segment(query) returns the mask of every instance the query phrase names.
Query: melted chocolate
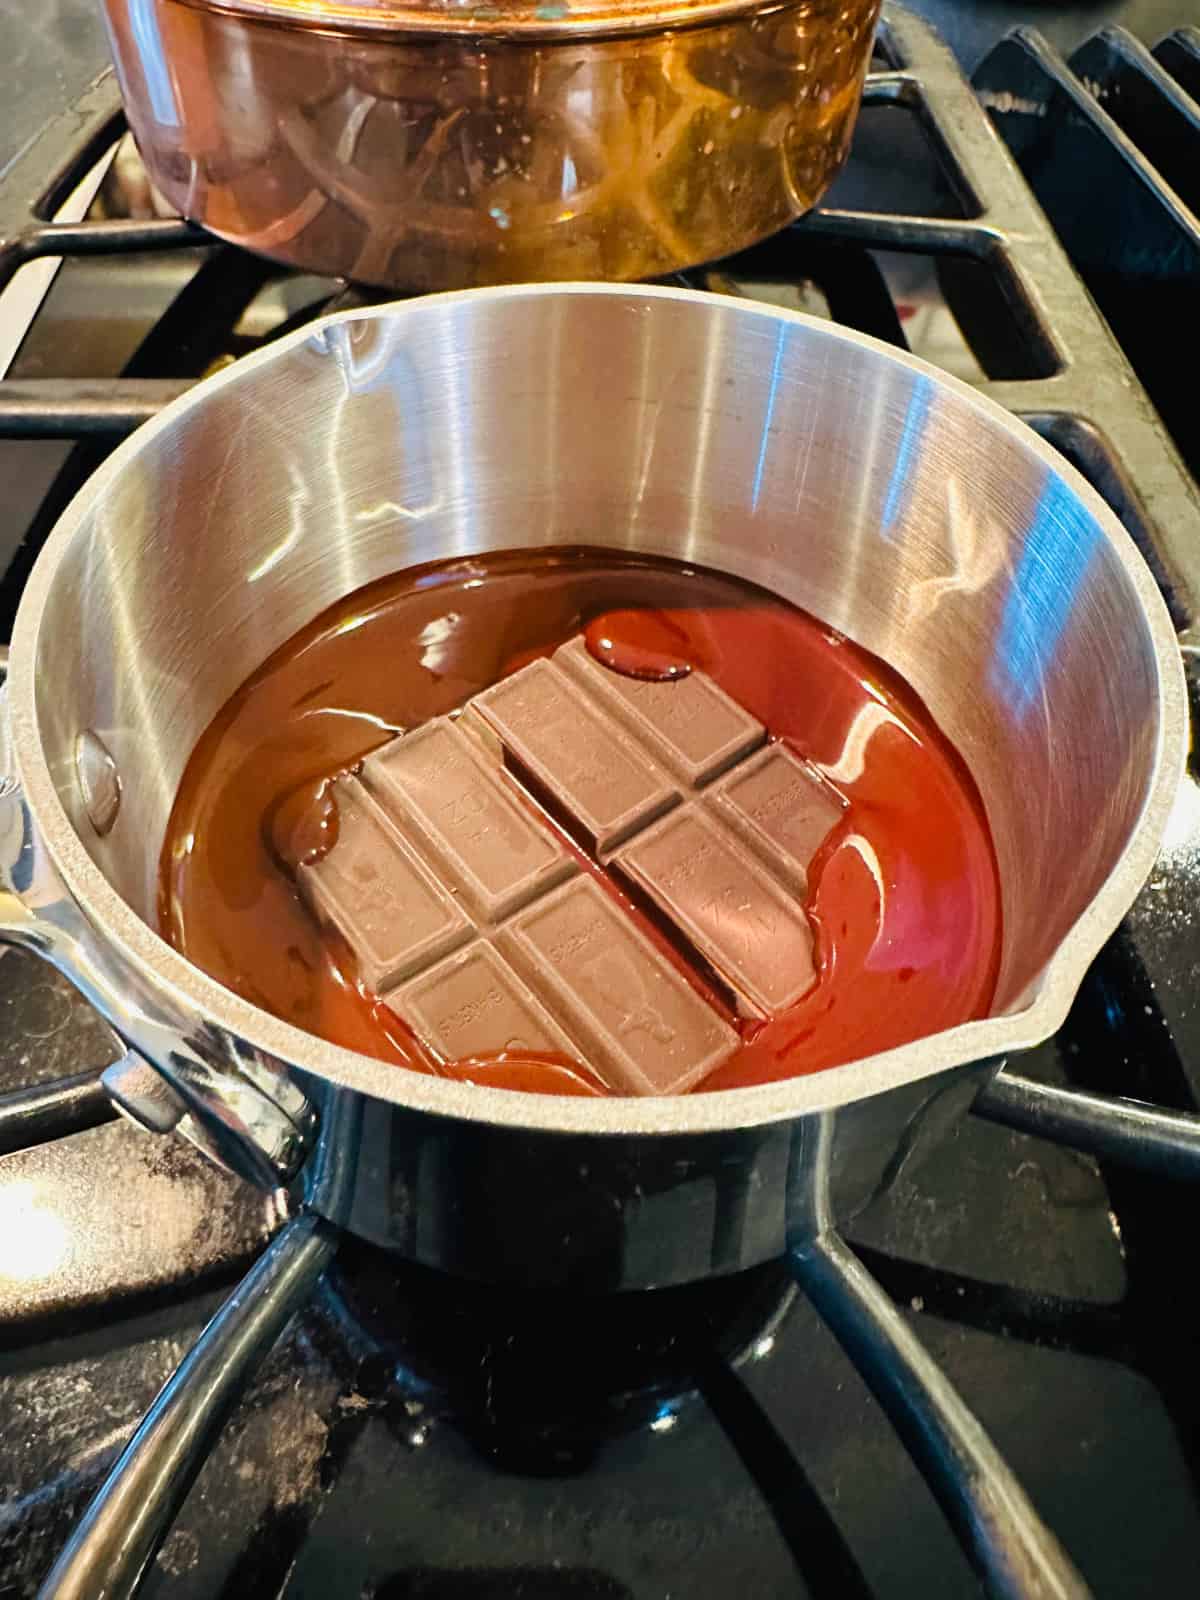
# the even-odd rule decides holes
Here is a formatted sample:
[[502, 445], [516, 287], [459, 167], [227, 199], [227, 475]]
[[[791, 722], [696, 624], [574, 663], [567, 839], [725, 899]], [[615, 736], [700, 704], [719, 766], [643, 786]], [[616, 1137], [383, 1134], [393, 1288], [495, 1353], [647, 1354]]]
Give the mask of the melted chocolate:
[[[734, 1087], [833, 1066], [987, 1014], [999, 962], [1000, 907], [997, 871], [981, 803], [961, 762], [912, 691], [878, 661], [801, 612], [738, 580], [676, 564], [587, 550], [512, 553], [409, 570], [348, 596], [291, 639], [223, 707], [192, 753], [168, 826], [159, 883], [163, 932], [186, 956], [245, 998], [326, 1039], [418, 1070], [539, 1092], [601, 1093], [594, 1071], [558, 1056], [497, 1055], [447, 1065], [436, 1061], [392, 1012], [358, 984], [347, 949], [317, 923], [296, 888], [296, 868], [320, 860], [338, 838], [329, 780], [402, 730], [443, 714], [583, 630], [594, 659], [631, 677], [663, 681], [699, 668], [789, 750], [824, 776], [850, 804], [809, 865], [806, 907], [815, 935], [816, 984], [770, 1021], [739, 1024], [743, 1043], [700, 1087]], [[626, 904], [640, 928], [679, 961], [650, 921]]]

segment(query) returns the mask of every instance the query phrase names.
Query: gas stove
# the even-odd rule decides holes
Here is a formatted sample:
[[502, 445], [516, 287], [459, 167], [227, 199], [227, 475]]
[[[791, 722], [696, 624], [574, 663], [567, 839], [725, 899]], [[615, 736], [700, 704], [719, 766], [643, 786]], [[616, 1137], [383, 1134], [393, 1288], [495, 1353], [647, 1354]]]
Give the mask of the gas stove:
[[[76, 1528], [71, 1557], [41, 1591], [50, 1597], [129, 1593], [139, 1571], [121, 1545], [144, 1543], [143, 1595], [398, 1600], [613, 1597], [976, 1595], [979, 1581], [925, 1479], [832, 1331], [848, 1334], [813, 1272], [803, 1295], [783, 1262], [710, 1284], [595, 1300], [464, 1284], [327, 1234], [173, 1144], [116, 1122], [97, 1076], [113, 1055], [110, 1033], [60, 978], [22, 952], [0, 959], [0, 1597], [33, 1597]], [[904, 1152], [885, 1191], [850, 1230], [854, 1254], [898, 1308], [878, 1359], [904, 1370], [904, 1340], [913, 1333], [975, 1415], [1097, 1597], [1185, 1592], [1200, 1534], [1200, 1372], [1176, 1246], [1200, 1223], [1200, 1138], [1186, 1116], [1110, 1114], [1089, 1095], [1123, 1095], [1187, 1115], [1200, 1104], [1200, 791], [1188, 773], [1151, 883], [1089, 974], [1064, 1029], [944, 1137]], [[1000, 399], [1064, 452], [1112, 504], [1146, 553], [1174, 609], [1193, 692], [1200, 692], [1200, 430], [1174, 364], [1199, 275], [1200, 32], [1182, 28], [1151, 51], [1110, 29], [1064, 60], [1035, 34], [1020, 31], [990, 50], [969, 83], [928, 27], [896, 8], [884, 24], [850, 164], [820, 212], [750, 252], [685, 276], [692, 287], [790, 305], [909, 347]], [[31, 144], [0, 182], [1, 613], [8, 628], [33, 557], [68, 498], [122, 436], [201, 375], [327, 310], [362, 302], [355, 288], [285, 273], [157, 212], [124, 143], [116, 87], [106, 76]], [[953, 1520], [979, 1509], [957, 1459], [933, 1474]], [[84, 1521], [87, 1506], [181, 1360], [119, 1477]], [[992, 1564], [996, 1593], [1033, 1595], [1028, 1575]]]

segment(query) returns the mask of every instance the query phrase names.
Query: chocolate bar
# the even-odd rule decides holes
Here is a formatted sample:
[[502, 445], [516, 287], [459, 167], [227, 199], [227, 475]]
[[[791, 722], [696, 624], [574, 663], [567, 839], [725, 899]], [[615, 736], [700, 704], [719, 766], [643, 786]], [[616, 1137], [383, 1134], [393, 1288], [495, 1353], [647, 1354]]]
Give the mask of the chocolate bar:
[[331, 922], [356, 954], [362, 982], [377, 993], [437, 960], [470, 938], [474, 929], [460, 907], [408, 843], [388, 822], [365, 789], [353, 778], [338, 779], [332, 790], [339, 811], [337, 844], [317, 862], [299, 867], [299, 883], [322, 917]]
[[799, 1000], [815, 981], [811, 931], [803, 911], [753, 856], [702, 808], [692, 805], [675, 812], [620, 851], [615, 863], [669, 918], [734, 989], [768, 1016]]
[[574, 879], [512, 918], [499, 937], [505, 951], [572, 1035], [586, 1042], [586, 1059], [606, 1080], [633, 1093], [663, 1095], [683, 1092], [706, 1076], [737, 1047], [738, 1036], [631, 920], [624, 910], [589, 877]]
[[845, 815], [846, 806], [826, 782], [782, 744], [775, 743], [742, 764], [712, 787], [706, 798], [717, 816], [735, 830], [774, 873], [786, 879], [801, 896], [807, 892], [808, 873], [814, 853]]
[[671, 779], [629, 735], [552, 662], [540, 659], [472, 699], [464, 714], [485, 738], [489, 732], [536, 779], [597, 855], [612, 849], [675, 804], [679, 796]]
[[534, 802], [544, 802], [601, 861], [608, 861], [661, 921], [671, 941], [747, 1015], [772, 1015], [798, 1000], [815, 982], [811, 930], [800, 903], [813, 853], [845, 814], [840, 796], [782, 744], [759, 749], [766, 731], [702, 672], [655, 684], [621, 677], [594, 660], [579, 638], [478, 694], [457, 717], [440, 717], [376, 750], [363, 761], [362, 780], [340, 779], [333, 787], [341, 818], [337, 843], [323, 859], [300, 870], [300, 886], [355, 951], [363, 982], [399, 1014], [438, 1059], [446, 1062], [510, 1051], [560, 1055], [587, 1065], [616, 1090], [638, 1094], [683, 1093], [708, 1075], [738, 1047], [737, 1032], [616, 897], [579, 868], [577, 858]]
[[504, 1052], [551, 1053], [578, 1059], [579, 1049], [553, 1019], [552, 1015], [489, 942], [482, 938], [381, 998], [405, 1019], [430, 1050], [445, 1063]]
[[365, 758], [361, 776], [392, 817], [440, 868], [443, 878], [459, 891], [476, 924], [492, 925], [576, 871], [576, 864], [559, 838], [507, 789], [502, 771], [452, 720], [443, 716], [391, 742]]
[[767, 735], [763, 726], [719, 688], [708, 675], [695, 669], [681, 678], [667, 681], [643, 681], [611, 670], [593, 658], [581, 636], [560, 647], [553, 658], [645, 746], [684, 785], [691, 789], [705, 784], [760, 745]]

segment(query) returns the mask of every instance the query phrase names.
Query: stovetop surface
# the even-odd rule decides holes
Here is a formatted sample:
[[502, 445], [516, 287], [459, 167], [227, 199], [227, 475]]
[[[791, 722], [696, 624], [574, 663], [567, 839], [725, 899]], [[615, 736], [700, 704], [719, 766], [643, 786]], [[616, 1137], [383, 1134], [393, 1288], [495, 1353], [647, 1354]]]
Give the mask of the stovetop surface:
[[[271, 1355], [221, 1438], [144, 1585], [148, 1596], [372, 1597], [376, 1600], [714, 1596], [976, 1596], [978, 1584], [911, 1460], [829, 1332], [776, 1266], [713, 1285], [593, 1302], [462, 1285], [346, 1241], [328, 1278]], [[1200, 1536], [1200, 1382], [1194, 1321], [1181, 1280], [1200, 1219], [1197, 1194], [968, 1117], [857, 1220], [849, 1236], [998, 1445], [1101, 1598], [1189, 1590]], [[93, 1489], [200, 1328], [281, 1220], [280, 1207], [234, 1183], [184, 1147], [114, 1122], [0, 1158], [0, 1598], [30, 1597]], [[347, 297], [343, 286], [289, 275], [225, 248], [66, 262], [11, 371], [14, 376], [193, 376]], [[1093, 967], [1064, 1030], [1020, 1065], [1032, 1076], [1194, 1108], [1200, 1088], [1200, 937], [1193, 922], [1200, 857], [1200, 791], [1188, 776], [1160, 863], [1130, 917]], [[702, 287], [758, 293], [905, 343], [976, 382], [995, 376], [995, 332], [973, 341], [965, 297], [931, 257], [799, 227], [750, 257], [692, 277]], [[0, 958], [0, 1095], [104, 1063], [109, 1036], [63, 981], [22, 952]], [[954, 219], [962, 210], [910, 114], [868, 110], [832, 205]], [[10, 508], [0, 611], [9, 622], [31, 554], [63, 503], [112, 442], [0, 441], [0, 496]], [[1088, 241], [1079, 212], [1063, 217], [1052, 152], [1005, 131], [1065, 237]], [[1113, 320], [1146, 287], [1129, 260], [1114, 282], [1089, 284]], [[1194, 464], [1200, 437], [1182, 411], [1172, 418], [1176, 447]]]
[[[464, 1285], [347, 1243], [332, 1274], [272, 1355], [214, 1451], [146, 1582], [147, 1595], [194, 1596], [720, 1596], [744, 1587], [756, 1595], [976, 1596], [978, 1584], [912, 1463], [829, 1332], [775, 1266], [716, 1285], [590, 1302]], [[1199, 1536], [1195, 1332], [1178, 1288], [1178, 1261], [1198, 1220], [1194, 1196], [1166, 1183], [1102, 1173], [1089, 1158], [969, 1118], [854, 1225], [850, 1237], [872, 1271], [890, 1289], [1101, 1597], [1182, 1592]], [[5, 1305], [0, 1373], [5, 1491], [0, 1510], [0, 1596], [30, 1596], [88, 1495], [271, 1222], [266, 1205], [183, 1149], [113, 1123], [0, 1164], [0, 1275]], [[30, 1055], [77, 1065], [92, 1027], [68, 991], [19, 953], [0, 962], [3, 1016], [43, 1030]], [[1066, 1081], [1095, 1050], [1135, 1049], [1141, 1021], [1106, 1017], [1109, 984], [1129, 990], [1117, 948], [1097, 966], [1063, 1035], [1022, 1065], [1050, 1081]], [[3, 1082], [28, 1082], [28, 1069], [9, 1046]]]

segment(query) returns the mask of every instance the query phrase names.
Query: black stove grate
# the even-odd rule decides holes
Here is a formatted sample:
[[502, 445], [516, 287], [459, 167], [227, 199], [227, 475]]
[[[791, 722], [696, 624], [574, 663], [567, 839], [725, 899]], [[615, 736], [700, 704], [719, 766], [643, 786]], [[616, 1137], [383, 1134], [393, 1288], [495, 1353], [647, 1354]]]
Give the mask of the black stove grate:
[[[1200, 110], [1186, 91], [1197, 75], [1197, 30], [1181, 29], [1151, 54], [1117, 28], [1081, 47], [1069, 68], [1034, 32], [1019, 29], [978, 68], [974, 94], [947, 48], [918, 20], [896, 6], [886, 13], [863, 107], [900, 109], [918, 122], [935, 152], [951, 206], [907, 213], [826, 206], [765, 245], [687, 281], [735, 280], [743, 272], [788, 282], [807, 272], [814, 241], [935, 256], [944, 293], [989, 373], [979, 388], [1026, 420], [1066, 454], [1111, 502], [1156, 566], [1180, 622], [1189, 623], [1200, 586], [1200, 499], [1179, 455], [1197, 449], [1183, 419], [1177, 448], [1130, 370], [1148, 366], [1153, 398], [1161, 410], [1174, 413], [1170, 353], [1189, 320], [1181, 296], [1197, 279], [1200, 228], [1185, 201], [1196, 194], [1191, 141], [1200, 129]], [[271, 271], [178, 219], [48, 221], [89, 168], [110, 149], [125, 128], [114, 78], [107, 73], [14, 162], [0, 187], [0, 290], [33, 259], [211, 247], [217, 259], [202, 288], [203, 316], [180, 305], [121, 377], [104, 380], [39, 377], [0, 380], [0, 437], [120, 438], [204, 372], [206, 337], [221, 337]], [[853, 297], [818, 257], [811, 269], [834, 285], [834, 301]], [[1121, 338], [1134, 318], [1125, 352], [1081, 285], [1081, 276]], [[876, 295], [876, 331], [895, 333], [895, 322]], [[1157, 158], [1183, 187], [1182, 199], [1151, 162]], [[1006, 160], [992, 124], [1018, 159]], [[827, 267], [849, 256], [825, 255]]]
[[[308, 1310], [295, 1321], [216, 1449], [145, 1583], [166, 1595], [478, 1596], [728, 1594], [973, 1594], [975, 1586], [903, 1457], [812, 1311], [777, 1268], [690, 1298], [675, 1291], [596, 1314], [589, 1381], [546, 1390], [546, 1324], [581, 1328], [579, 1305], [503, 1303], [346, 1243]], [[828, 206], [777, 238], [683, 281], [726, 294], [801, 284], [833, 319], [903, 345], [906, 336], [879, 252], [926, 256], [984, 375], [978, 386], [1029, 422], [1088, 475], [1141, 543], [1173, 606], [1192, 680], [1200, 588], [1196, 425], [1171, 370], [1195, 273], [1194, 176], [1200, 36], [1185, 28], [1149, 53], [1114, 29], [1064, 62], [1028, 32], [1003, 42], [977, 71], [978, 98], [928, 29], [897, 8], [888, 15], [854, 154], [870, 160], [871, 117], [901, 118], [933, 147], [939, 175], [909, 211]], [[1072, 1101], [1085, 1147], [1136, 1158], [1100, 1162], [973, 1120], [923, 1169], [912, 1168], [854, 1229], [857, 1254], [906, 1314], [886, 1339], [887, 1305], [857, 1319], [848, 1336], [882, 1341], [894, 1379], [897, 1341], [911, 1324], [970, 1398], [1101, 1595], [1183, 1591], [1200, 1527], [1200, 1370], [1178, 1291], [1178, 1245], [1200, 1222], [1192, 1191], [1170, 1180], [1197, 1174], [1196, 1135], [1184, 1120], [1128, 1131]], [[183, 1163], [156, 1177], [203, 1184], [193, 1199], [227, 1218], [219, 1240], [196, 1240], [177, 1272], [111, 1248], [39, 1294], [19, 1290], [0, 1305], [0, 1407], [6, 1438], [42, 1436], [0, 1503], [0, 1597], [30, 1596], [141, 1410], [213, 1304], [208, 1282], [246, 1259], [274, 1223]], [[278, 269], [214, 242], [182, 221], [48, 220], [123, 131], [116, 88], [107, 75], [25, 152], [0, 185], [0, 288], [38, 258], [196, 251], [199, 265], [118, 378], [45, 377], [22, 369], [0, 381], [0, 438], [75, 441], [0, 589], [7, 624], [31, 559], [71, 493], [123, 435], [248, 340], [233, 330]], [[1065, 1029], [991, 1105], [993, 1118], [1046, 1133], [1053, 1113], [1040, 1081], [1129, 1095], [1187, 1112], [1200, 1103], [1197, 904], [1198, 826], [1173, 837], [1146, 893], [1091, 971]], [[277, 1333], [331, 1252], [323, 1228], [293, 1222], [261, 1266], [257, 1317], [226, 1313], [152, 1419], [150, 1440], [85, 1528], [68, 1593], [92, 1592], [126, 1538], [152, 1552], [187, 1484], [185, 1447], [165, 1497], [162, 1452], [180, 1418], [217, 1420], [254, 1352]], [[0, 1060], [1, 1191], [37, 1180], [21, 1162], [61, 1158], [79, 1227], [116, 1151], [146, 1145], [105, 1118], [91, 1065], [104, 1042], [74, 1019], [75, 1056], [58, 1036], [34, 1063]], [[37, 1015], [35, 991], [63, 994], [15, 954], [0, 964], [0, 997], [14, 1031]], [[974, 1530], [998, 1593], [1034, 1593], [1005, 1540]], [[265, 336], [359, 296], [333, 283]], [[949, 1501], [962, 1492], [945, 1437], [926, 1465]], [[818, 1303], [822, 1279], [856, 1270], [851, 1257], [798, 1264]], [[72, 1403], [113, 1420], [88, 1432]], [[137, 1156], [120, 1181], [146, 1182]], [[472, 1460], [494, 1470], [481, 1490]]]

